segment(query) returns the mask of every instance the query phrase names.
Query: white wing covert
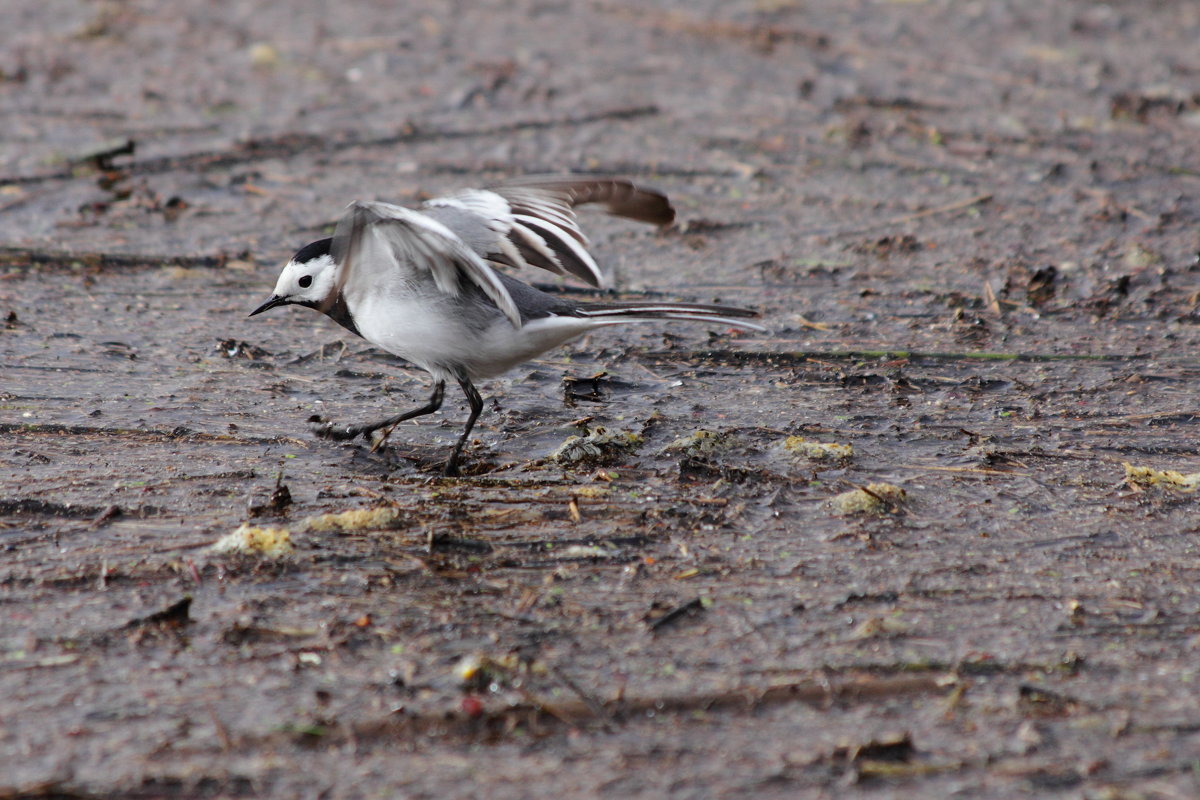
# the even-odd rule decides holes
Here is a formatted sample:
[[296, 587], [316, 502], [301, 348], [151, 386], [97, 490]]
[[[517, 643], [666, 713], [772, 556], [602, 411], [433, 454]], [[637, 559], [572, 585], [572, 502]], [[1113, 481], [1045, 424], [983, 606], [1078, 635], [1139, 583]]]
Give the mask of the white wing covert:
[[531, 176], [512, 180], [484, 189], [471, 189], [427, 201], [423, 207], [429, 209], [455, 209], [476, 216], [489, 232], [489, 242], [476, 249], [480, 255], [497, 263], [517, 267], [537, 267], [560, 275], [571, 274], [594, 286], [602, 286], [603, 275], [587, 248], [589, 242], [579, 226], [574, 208], [579, 205], [591, 203], [601, 204], [608, 213], [658, 225], [669, 224], [674, 218], [674, 211], [666, 197], [655, 190], [642, 188], [625, 179], [598, 177]]
[[493, 269], [450, 228], [425, 214], [400, 206], [382, 202], [359, 201], [351, 204], [337, 225], [332, 244], [332, 257], [340, 265], [339, 290], [348, 283], [364, 282], [368, 285], [377, 285], [390, 272], [420, 276], [427, 273], [440, 291], [453, 296], [460, 295], [463, 278], [481, 289], [517, 328], [521, 327], [520, 315], [513, 300]]

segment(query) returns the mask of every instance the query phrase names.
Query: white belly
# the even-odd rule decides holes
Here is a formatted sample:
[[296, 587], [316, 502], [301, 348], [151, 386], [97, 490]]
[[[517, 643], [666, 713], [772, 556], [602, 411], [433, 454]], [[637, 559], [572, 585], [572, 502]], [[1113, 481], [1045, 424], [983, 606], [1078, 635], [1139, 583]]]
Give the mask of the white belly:
[[536, 358], [596, 326], [591, 321], [567, 317], [550, 317], [531, 321], [519, 329], [513, 327], [507, 319], [499, 319], [491, 325], [485, 336], [479, 337], [476, 349], [462, 362], [468, 373], [473, 379], [496, 377], [521, 364]]
[[562, 344], [596, 326], [595, 321], [566, 317], [552, 317], [532, 321], [518, 329], [499, 314], [481, 331], [478, 325], [469, 325], [461, 318], [465, 308], [449, 296], [425, 295], [420, 299], [410, 294], [395, 293], [390, 297], [378, 294], [346, 299], [358, 330], [367, 341], [428, 371], [438, 380], [456, 380], [462, 372], [473, 380], [495, 377]]

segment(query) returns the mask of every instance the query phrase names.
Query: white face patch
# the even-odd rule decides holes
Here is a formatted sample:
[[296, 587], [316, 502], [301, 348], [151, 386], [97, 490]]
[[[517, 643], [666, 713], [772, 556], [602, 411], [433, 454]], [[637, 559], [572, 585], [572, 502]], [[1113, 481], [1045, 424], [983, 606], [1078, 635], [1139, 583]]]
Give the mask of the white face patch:
[[330, 255], [322, 255], [314, 259], [301, 263], [290, 261], [284, 267], [279, 277], [274, 291], [275, 295], [286, 299], [291, 302], [321, 303], [335, 290], [336, 264]]

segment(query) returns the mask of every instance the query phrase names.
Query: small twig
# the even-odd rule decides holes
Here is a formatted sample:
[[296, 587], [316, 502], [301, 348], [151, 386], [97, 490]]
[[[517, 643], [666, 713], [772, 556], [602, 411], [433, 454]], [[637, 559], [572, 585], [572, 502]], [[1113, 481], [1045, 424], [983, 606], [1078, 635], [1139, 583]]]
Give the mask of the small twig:
[[192, 601], [191, 595], [185, 595], [180, 599], [163, 609], [143, 617], [134, 618], [119, 628], [123, 630], [132, 629], [149, 625], [161, 625], [180, 626], [190, 622], [189, 612]]
[[999, 301], [989, 281], [984, 280], [983, 289], [984, 287], [984, 300], [987, 307], [995, 316], [1000, 316], [1002, 312]]
[[211, 703], [207, 707], [208, 712], [218, 738], [221, 743], [222, 750], [227, 753], [234, 750], [235, 746], [227, 728], [221, 721]]
[[612, 721], [612, 715], [601, 703], [584, 691], [570, 678], [560, 670], [552, 666], [548, 666], [547, 670], [552, 677], [564, 685], [571, 691], [587, 706], [593, 717], [610, 722]]

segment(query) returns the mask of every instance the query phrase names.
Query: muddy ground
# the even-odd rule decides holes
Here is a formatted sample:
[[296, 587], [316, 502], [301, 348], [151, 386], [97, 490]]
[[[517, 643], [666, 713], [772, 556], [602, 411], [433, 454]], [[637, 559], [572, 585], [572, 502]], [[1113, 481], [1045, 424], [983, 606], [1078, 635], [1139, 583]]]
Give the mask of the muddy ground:
[[[1200, 794], [1200, 515], [1189, 489], [1127, 482], [1124, 465], [1198, 471], [1200, 6], [1190, 0], [637, 2], [349, 3], [163, 3], [15, 0], [0, 9], [0, 443], [0, 797], [959, 797], [1186, 798]], [[568, 170], [625, 173], [670, 192], [682, 222], [664, 233], [590, 214], [584, 221], [618, 292], [759, 307], [771, 334], [736, 335], [695, 325], [617, 330], [581, 340], [492, 383], [462, 480], [436, 472], [466, 412], [456, 393], [440, 414], [397, 430], [385, 452], [313, 438], [308, 416], [360, 421], [424, 402], [427, 378], [302, 308], [245, 318], [268, 295], [281, 259], [319, 233], [356, 197], [403, 200], [516, 174]], [[209, 545], [246, 522], [289, 529], [295, 553], [280, 559], [212, 553]], [[574, 465], [549, 458], [567, 436], [598, 428], [641, 436], [640, 446]], [[834, 495], [876, 483], [902, 487], [906, 499], [859, 514], [832, 505]], [[789, 437], [853, 446], [853, 457], [815, 460], [785, 447]], [[305, 522], [318, 514], [377, 509], [374, 521], [321, 532]]]

